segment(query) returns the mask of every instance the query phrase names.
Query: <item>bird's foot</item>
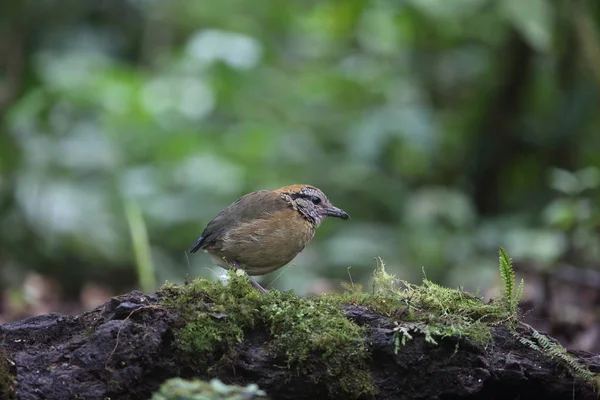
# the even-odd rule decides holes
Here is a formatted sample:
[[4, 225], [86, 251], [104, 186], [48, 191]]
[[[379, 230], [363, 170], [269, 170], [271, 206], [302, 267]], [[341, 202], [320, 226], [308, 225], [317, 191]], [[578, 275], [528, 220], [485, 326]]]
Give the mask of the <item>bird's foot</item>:
[[[264, 288], [257, 282], [244, 270], [245, 275], [252, 287], [253, 287], [257, 290], [262, 293], [267, 293], [267, 289]], [[232, 263], [232, 267], [236, 270], [243, 270], [242, 266], [241, 268], [237, 263]]]
[[260, 292], [263, 293], [267, 293], [267, 289], [264, 288], [257, 282], [248, 275], [247, 276], [247, 277], [251, 285]]

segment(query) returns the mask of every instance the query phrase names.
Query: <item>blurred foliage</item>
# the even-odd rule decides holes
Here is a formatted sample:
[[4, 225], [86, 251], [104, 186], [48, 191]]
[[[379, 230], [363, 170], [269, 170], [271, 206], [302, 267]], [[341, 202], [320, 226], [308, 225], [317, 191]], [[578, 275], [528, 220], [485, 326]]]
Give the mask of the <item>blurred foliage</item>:
[[153, 394], [151, 400], [239, 400], [266, 399], [266, 395], [264, 391], [260, 390], [255, 384], [251, 384], [245, 387], [227, 385], [215, 378], [208, 382], [197, 380], [187, 381], [180, 378], [173, 378], [165, 382], [157, 392]]
[[0, 7], [0, 260], [3, 285], [16, 285], [30, 269], [58, 277], [68, 291], [77, 292], [84, 282], [97, 281], [119, 288], [138, 284], [135, 255], [125, 205], [137, 204], [148, 239], [157, 282], [182, 281], [185, 276], [211, 275], [218, 270], [204, 255], [187, 258], [185, 252], [213, 216], [245, 192], [295, 183], [315, 184], [352, 216], [351, 222], [327, 221], [318, 231], [314, 241], [279, 278], [280, 270], [263, 282], [302, 293], [333, 289], [326, 279], [348, 279], [348, 267], [354, 282], [368, 279], [378, 255], [388, 261], [388, 268], [408, 280], [418, 279], [424, 266], [428, 279], [469, 288], [488, 285], [497, 277], [492, 255], [503, 245], [516, 260], [535, 260], [547, 268], [560, 259], [590, 265], [599, 259], [600, 114], [598, 110], [600, 4], [582, 0], [456, 0], [253, 1], [135, 1], [7, 0]]

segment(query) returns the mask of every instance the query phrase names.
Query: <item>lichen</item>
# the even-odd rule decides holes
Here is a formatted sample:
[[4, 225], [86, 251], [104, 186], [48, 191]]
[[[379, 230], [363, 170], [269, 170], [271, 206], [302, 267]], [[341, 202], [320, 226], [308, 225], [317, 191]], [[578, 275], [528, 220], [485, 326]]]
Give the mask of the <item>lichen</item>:
[[229, 284], [224, 287], [221, 283], [198, 279], [184, 286], [167, 285], [162, 288], [163, 304], [178, 311], [185, 322], [175, 333], [175, 344], [180, 358], [200, 372], [206, 373], [209, 367], [235, 354], [235, 345], [243, 341], [245, 332], [257, 326], [265, 327], [272, 338], [267, 349], [275, 360], [281, 360], [284, 366], [300, 374], [308, 375], [316, 383], [323, 383], [331, 394], [351, 398], [375, 392], [368, 366], [368, 353], [363, 329], [346, 318], [340, 306], [339, 299], [327, 296], [320, 296], [313, 298], [302, 298], [290, 293], [284, 293], [273, 290], [265, 294], [258, 293], [240, 273], [231, 272]]

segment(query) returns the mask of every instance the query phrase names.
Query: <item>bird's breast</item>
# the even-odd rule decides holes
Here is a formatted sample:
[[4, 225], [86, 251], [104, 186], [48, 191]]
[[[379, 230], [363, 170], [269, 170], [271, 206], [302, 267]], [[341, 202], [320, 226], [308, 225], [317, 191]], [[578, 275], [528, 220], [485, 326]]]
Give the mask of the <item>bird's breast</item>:
[[307, 245], [314, 235], [315, 231], [313, 226], [294, 209], [286, 209], [269, 214], [262, 218], [244, 223], [228, 231], [225, 235], [221, 252], [227, 261], [231, 262], [235, 261], [242, 265], [250, 275], [260, 275], [268, 273], [290, 262]]

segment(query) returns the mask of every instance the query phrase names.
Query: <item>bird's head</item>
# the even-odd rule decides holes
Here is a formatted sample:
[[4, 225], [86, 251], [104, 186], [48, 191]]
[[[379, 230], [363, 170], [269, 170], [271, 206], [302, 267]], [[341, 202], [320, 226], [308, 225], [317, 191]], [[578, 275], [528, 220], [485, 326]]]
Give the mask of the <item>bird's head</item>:
[[325, 217], [329, 216], [344, 219], [349, 219], [349, 215], [340, 208], [334, 206], [320, 189], [309, 185], [293, 185], [281, 188], [275, 191], [280, 194], [283, 199], [287, 201], [310, 222], [315, 226], [319, 226]]

